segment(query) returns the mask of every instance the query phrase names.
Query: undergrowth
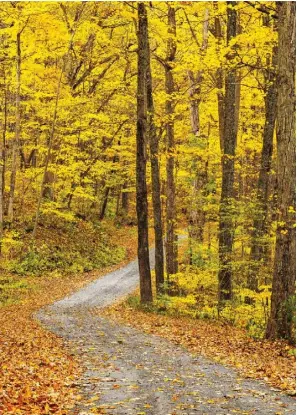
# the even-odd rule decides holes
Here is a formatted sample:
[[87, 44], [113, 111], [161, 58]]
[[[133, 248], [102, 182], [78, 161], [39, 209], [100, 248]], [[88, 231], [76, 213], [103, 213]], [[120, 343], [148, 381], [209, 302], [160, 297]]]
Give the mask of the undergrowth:
[[262, 338], [265, 332], [266, 322], [266, 312], [261, 302], [257, 300], [256, 304], [245, 304], [236, 300], [228, 302], [219, 313], [217, 304], [209, 305], [206, 298], [205, 305], [199, 305], [196, 298], [191, 294], [182, 297], [165, 294], [157, 298], [151, 305], [141, 305], [139, 295], [132, 295], [127, 298], [128, 305], [138, 310], [176, 317], [187, 317], [193, 319], [216, 320], [233, 325], [233, 326], [245, 329], [251, 337], [258, 339]]
[[126, 248], [117, 246], [112, 236], [114, 229], [110, 223], [106, 224], [100, 222], [96, 223], [80, 220], [69, 222], [60, 219], [54, 222], [48, 221], [40, 227], [35, 245], [32, 244], [31, 231], [23, 231], [16, 229], [5, 233], [5, 238], [3, 242], [0, 269], [0, 305], [16, 302], [22, 291], [35, 288], [28, 281], [28, 277], [38, 277], [42, 275], [48, 275], [54, 277], [60, 277], [64, 275], [88, 272], [116, 264], [122, 261], [126, 256]]
[[[241, 278], [234, 278], [236, 284], [233, 288], [233, 299], [225, 302], [224, 307], [218, 307], [218, 282], [217, 275], [219, 266], [218, 264], [217, 249], [216, 245], [206, 247], [204, 244], [197, 244], [195, 248], [192, 252], [192, 265], [186, 265], [188, 253], [187, 249], [181, 249], [181, 257], [180, 272], [174, 275], [170, 276], [170, 281], [166, 280], [163, 288], [165, 293], [154, 300], [153, 304], [144, 306], [140, 304], [139, 297], [134, 295], [130, 296], [127, 301], [129, 305], [135, 308], [150, 312], [178, 317], [187, 317], [193, 319], [215, 320], [230, 324], [234, 326], [246, 330], [250, 336], [256, 339], [263, 338], [269, 314], [271, 291], [271, 284], [264, 284], [264, 278], [257, 292], [248, 289], [244, 286], [240, 284]], [[240, 273], [245, 272], [243, 265]], [[234, 263], [235, 270], [239, 263]]]

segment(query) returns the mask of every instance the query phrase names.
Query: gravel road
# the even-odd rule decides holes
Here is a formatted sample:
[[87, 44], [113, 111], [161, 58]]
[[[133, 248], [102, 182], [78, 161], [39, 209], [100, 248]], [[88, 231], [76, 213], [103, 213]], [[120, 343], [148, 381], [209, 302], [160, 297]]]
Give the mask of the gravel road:
[[70, 351], [78, 357], [84, 372], [78, 383], [81, 398], [69, 415], [111, 414], [116, 415], [179, 415], [183, 414], [218, 415], [250, 414], [275, 415], [295, 414], [295, 399], [267, 386], [263, 382], [242, 379], [234, 369], [217, 364], [200, 356], [194, 356], [184, 349], [153, 335], [144, 334], [132, 328], [118, 325], [95, 315], [91, 310], [95, 307], [104, 307], [123, 297], [135, 289], [138, 283], [138, 269], [136, 260], [123, 268], [102, 277], [76, 293], [39, 311], [37, 317], [45, 327], [64, 338]]

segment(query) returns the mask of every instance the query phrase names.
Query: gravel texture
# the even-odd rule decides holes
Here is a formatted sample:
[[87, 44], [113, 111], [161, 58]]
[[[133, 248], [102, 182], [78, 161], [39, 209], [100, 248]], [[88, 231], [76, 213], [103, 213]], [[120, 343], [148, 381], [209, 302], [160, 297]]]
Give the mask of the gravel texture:
[[153, 335], [144, 334], [130, 327], [121, 326], [95, 315], [91, 310], [95, 307], [103, 307], [111, 304], [134, 290], [138, 283], [138, 268], [136, 260], [123, 268], [102, 277], [76, 293], [42, 310], [36, 315], [43, 325], [65, 339], [69, 351], [79, 358], [83, 370], [83, 374], [77, 385], [80, 390], [81, 398], [70, 414], [75, 415], [109, 414], [158, 415], [204, 414], [209, 415], [259, 414], [268, 415], [295, 414], [295, 399], [267, 386], [262, 382], [240, 378], [236, 370], [213, 362], [201, 356], [194, 356], [184, 349]]

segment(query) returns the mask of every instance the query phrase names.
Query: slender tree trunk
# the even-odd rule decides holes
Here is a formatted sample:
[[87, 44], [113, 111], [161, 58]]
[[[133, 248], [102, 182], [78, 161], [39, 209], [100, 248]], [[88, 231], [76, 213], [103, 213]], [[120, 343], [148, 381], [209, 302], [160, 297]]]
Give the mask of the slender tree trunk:
[[2, 175], [1, 173], [2, 180], [2, 184], [3, 204], [3, 216], [4, 214], [4, 200], [5, 182], [6, 162], [6, 139], [7, 129], [8, 109], [8, 99], [7, 92], [8, 90], [6, 82], [6, 75], [5, 68], [3, 69], [4, 77], [4, 115], [3, 123], [2, 144]]
[[166, 171], [167, 175], [166, 192], [167, 199], [166, 204], [166, 261], [167, 275], [175, 274], [178, 270], [178, 254], [177, 245], [176, 220], [175, 167], [175, 149], [174, 126], [174, 107], [173, 96], [175, 88], [174, 87], [174, 80], [172, 70], [172, 64], [175, 60], [176, 48], [176, 43], [175, 39], [176, 35], [176, 27], [175, 8], [168, 2], [168, 33], [169, 37], [167, 45], [167, 54], [165, 66], [165, 88], [167, 96], [166, 105], [166, 113], [167, 121], [166, 125], [167, 137], [167, 160]]
[[59, 77], [56, 96], [53, 116], [51, 129], [48, 144], [48, 149], [46, 157], [43, 176], [41, 184], [40, 193], [37, 205], [35, 220], [34, 226], [32, 234], [32, 240], [35, 241], [36, 239], [36, 234], [39, 222], [40, 211], [41, 205], [43, 198], [46, 181], [51, 154], [53, 146], [54, 139], [56, 126], [57, 114], [61, 86], [63, 71], [62, 69]]
[[3, 133], [2, 138], [0, 142], [0, 256], [2, 249], [2, 244], [4, 232], [4, 203], [5, 175], [5, 149], [6, 141], [7, 119], [7, 91], [5, 75], [5, 69], [4, 72], [4, 113], [2, 129], [3, 127]]
[[[55, 174], [51, 171], [47, 171], [45, 177], [44, 176], [44, 181], [43, 198], [45, 198], [52, 201], [54, 200], [54, 197], [53, 184], [55, 180]], [[51, 159], [50, 161], [52, 161]]]
[[296, 115], [295, 111], [296, 101], [295, 91], [296, 55], [296, 3], [291, 1], [277, 3], [278, 11], [278, 32], [279, 36], [278, 45], [278, 75], [277, 82], [278, 88], [277, 111], [277, 147], [278, 215], [273, 282], [272, 287], [271, 312], [266, 334], [269, 339], [285, 337], [292, 341], [292, 331], [294, 324], [295, 300], [294, 302], [296, 266], [296, 249], [295, 208], [295, 184], [296, 174], [295, 167], [296, 145]]
[[150, 270], [149, 253], [148, 230], [148, 208], [147, 195], [146, 172], [147, 157], [146, 144], [146, 93], [147, 63], [147, 42], [148, 36], [147, 32], [148, 28], [147, 20], [146, 5], [141, 1], [138, 5], [138, 64], [137, 87], [137, 132], [136, 137], [137, 145], [136, 168], [136, 205], [138, 225], [138, 259], [140, 279], [140, 295], [142, 303], [152, 302], [151, 274]]
[[13, 142], [12, 151], [12, 164], [10, 182], [10, 187], [8, 209], [8, 220], [10, 224], [13, 222], [14, 212], [13, 210], [14, 206], [15, 189], [16, 183], [17, 167], [19, 150], [20, 142], [20, 98], [21, 76], [21, 32], [17, 33], [16, 52], [16, 98], [15, 135]]
[[[236, 135], [238, 132], [240, 116], [240, 111], [241, 91], [241, 85], [242, 75], [240, 69], [239, 69], [236, 74], [235, 98], [235, 125]], [[240, 22], [240, 12], [237, 12], [236, 33], [238, 35], [242, 33], [242, 28]]]
[[[3, 188], [2, 190], [3, 185], [3, 181], [1, 179], [0, 182], [0, 257], [1, 255], [2, 250], [2, 246], [4, 231], [4, 215], [3, 213], [4, 209], [4, 205]], [[0, 159], [0, 165], [3, 165], [3, 159], [4, 158]]]
[[[225, 86], [225, 101], [224, 105], [225, 111], [223, 148], [222, 163], [222, 188], [220, 204], [219, 219], [219, 257], [220, 267], [218, 276], [219, 282], [219, 304], [222, 305], [225, 300], [231, 299], [232, 295], [232, 265], [231, 261], [233, 241], [233, 221], [232, 214], [234, 174], [234, 161], [236, 146], [237, 132], [235, 128], [236, 122], [236, 70], [232, 67], [226, 75]], [[227, 45], [236, 35], [236, 11], [234, 7], [236, 2], [227, 1]]]
[[127, 189], [127, 185], [126, 181], [123, 185], [123, 187], [121, 195], [122, 195], [121, 200], [121, 208], [123, 212], [127, 215], [128, 214], [129, 206], [129, 193], [126, 191], [125, 190]]
[[[192, 132], [195, 135], [200, 136], [200, 117], [199, 108], [201, 100], [201, 86], [203, 79], [203, 71], [201, 70], [197, 72], [196, 77], [192, 71], [188, 70], [188, 77], [190, 85], [189, 93], [190, 97], [190, 116]], [[205, 54], [207, 47], [208, 43], [208, 39], [209, 13], [208, 9], [205, 9], [205, 13], [204, 18], [202, 29], [202, 44], [200, 49], [201, 55]]]
[[190, 85], [189, 93], [190, 99], [190, 117], [192, 133], [196, 136], [199, 136], [200, 130], [200, 126], [199, 107], [201, 99], [200, 95], [201, 91], [202, 74], [200, 70], [195, 77], [193, 71], [189, 70], [188, 73], [188, 77]]
[[103, 220], [104, 219], [107, 206], [108, 200], [110, 189], [109, 185], [105, 190], [104, 193], [102, 205], [100, 210], [99, 219], [99, 220]]
[[[203, 197], [205, 193], [205, 187], [207, 183], [207, 179], [206, 164], [201, 156], [196, 156], [194, 160], [195, 166], [195, 177], [193, 183], [193, 189], [192, 206], [190, 216], [189, 234], [191, 239], [201, 242], [203, 242], [203, 237], [205, 221], [205, 213], [203, 209]], [[198, 136], [201, 144], [204, 139], [200, 133], [200, 117], [199, 108], [201, 100], [201, 85], [203, 81], [203, 71], [200, 69], [195, 77], [192, 71], [188, 71], [188, 76], [190, 83], [190, 109], [192, 133]], [[203, 55], [207, 49], [208, 39], [208, 23], [209, 14], [208, 9], [205, 9], [205, 13], [202, 30], [202, 38], [201, 55]], [[189, 253], [193, 252], [192, 248]]]
[[[272, 67], [266, 80], [267, 84], [265, 99], [265, 121], [263, 135], [263, 140], [260, 169], [257, 187], [257, 197], [255, 217], [253, 223], [252, 243], [250, 257], [251, 263], [248, 278], [248, 289], [258, 291], [258, 273], [260, 265], [268, 261], [267, 254], [267, 244], [263, 240], [268, 232], [268, 214], [269, 192], [269, 183], [273, 149], [273, 139], [277, 107], [277, 85], [273, 68]], [[275, 47], [272, 60], [274, 65], [277, 57], [277, 52]]]
[[[102, 220], [104, 219], [110, 193], [113, 187], [109, 186], [106, 186], [103, 198], [103, 202], [101, 208], [100, 214], [99, 215], [99, 219]], [[116, 153], [113, 158], [113, 164], [118, 163], [119, 161], [119, 157]], [[110, 173], [111, 178], [114, 175], [115, 171], [115, 169], [112, 169]], [[121, 141], [119, 138], [117, 145], [119, 146], [121, 145]], [[116, 210], [117, 213], [118, 209], [118, 207]]]
[[[3, 221], [4, 217], [3, 218], [4, 204], [3, 185], [2, 176], [0, 176], [0, 257], [1, 255], [2, 249], [2, 245], [4, 230], [4, 225]], [[3, 157], [1, 157], [0, 160], [0, 173], [2, 173], [3, 165]], [[2, 152], [0, 153], [1, 155], [2, 153]]]
[[[195, 166], [195, 177], [193, 181], [192, 201], [192, 205], [190, 209], [188, 232], [189, 236], [189, 262], [192, 266], [192, 258], [193, 254], [192, 243], [192, 239], [201, 241], [201, 234], [203, 236], [203, 227], [201, 233], [201, 228], [199, 225], [199, 220], [201, 217], [201, 209], [199, 209], [198, 204], [200, 204], [199, 183], [199, 175], [200, 171], [198, 165], [200, 159], [196, 156], [194, 160]], [[200, 118], [199, 109], [201, 98], [201, 91], [202, 73], [200, 70], [195, 77], [193, 71], [188, 71], [188, 77], [190, 85], [189, 93], [190, 99], [190, 117], [192, 134], [198, 137], [200, 134]]]
[[241, 75], [239, 71], [238, 72], [236, 75], [236, 79], [235, 96], [235, 129], [238, 133], [240, 114], [240, 108], [241, 90]]
[[[223, 88], [224, 79], [224, 75], [222, 67], [219, 67], [216, 72], [215, 77], [215, 82], [217, 89], [218, 109], [219, 127], [219, 131], [220, 143], [221, 155], [224, 151], [224, 129], [225, 111], [224, 104], [225, 106]], [[220, 17], [221, 16], [217, 15], [214, 20], [214, 34], [216, 38], [218, 43], [217, 50], [219, 53], [219, 48], [223, 41], [223, 34]], [[218, 13], [218, 5], [216, 0], [213, 4], [216, 13]]]
[[159, 161], [159, 141], [154, 120], [154, 108], [152, 78], [150, 60], [150, 54], [149, 39], [147, 39], [147, 101], [148, 123], [148, 134], [150, 147], [151, 169], [152, 191], [152, 196], [154, 220], [155, 246], [155, 263], [156, 285], [157, 294], [163, 293], [164, 281], [164, 260], [163, 237], [162, 221], [161, 200], [160, 170]]
[[122, 187], [121, 184], [118, 188], [116, 199], [116, 205], [115, 216], [118, 217], [120, 212], [120, 208], [121, 194]]
[[223, 70], [224, 69], [220, 68], [217, 71], [216, 76], [218, 92], [217, 91], [218, 105], [219, 129], [220, 144], [221, 154], [223, 154], [224, 150], [224, 131], [225, 109], [225, 103], [223, 91], [223, 83], [224, 81]]

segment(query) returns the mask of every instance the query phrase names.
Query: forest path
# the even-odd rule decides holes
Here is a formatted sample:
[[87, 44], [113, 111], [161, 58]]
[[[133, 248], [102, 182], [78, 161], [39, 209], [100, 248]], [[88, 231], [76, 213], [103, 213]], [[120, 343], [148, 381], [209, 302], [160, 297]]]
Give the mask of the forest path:
[[207, 415], [248, 414], [295, 414], [295, 400], [257, 381], [241, 379], [234, 369], [220, 365], [200, 356], [194, 356], [181, 347], [155, 336], [142, 333], [130, 327], [121, 326], [99, 317], [92, 310], [96, 307], [102, 307], [111, 304], [135, 289], [138, 283], [138, 268], [136, 260], [126, 266], [99, 279], [76, 293], [42, 310], [36, 315], [43, 325], [66, 340], [70, 351], [78, 356], [83, 372], [78, 385], [82, 397], [70, 414], [75, 415], [109, 414], [156, 415], [203, 414]]

